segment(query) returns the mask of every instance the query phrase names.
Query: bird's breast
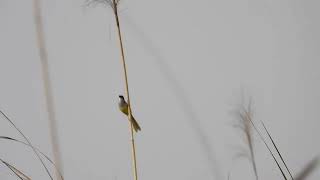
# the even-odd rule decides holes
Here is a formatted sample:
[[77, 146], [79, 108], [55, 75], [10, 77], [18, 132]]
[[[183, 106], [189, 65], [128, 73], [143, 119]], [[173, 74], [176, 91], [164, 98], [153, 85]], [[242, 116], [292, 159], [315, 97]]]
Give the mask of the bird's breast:
[[119, 103], [119, 106], [120, 112], [121, 110], [124, 114], [128, 115], [128, 106], [125, 104], [123, 104]]

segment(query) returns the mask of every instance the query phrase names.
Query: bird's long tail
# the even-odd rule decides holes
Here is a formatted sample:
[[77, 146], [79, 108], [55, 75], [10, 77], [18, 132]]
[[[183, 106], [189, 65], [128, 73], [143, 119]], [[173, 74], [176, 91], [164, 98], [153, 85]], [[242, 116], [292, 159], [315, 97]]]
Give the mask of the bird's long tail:
[[130, 120], [132, 123], [133, 127], [135, 131], [136, 132], [141, 131], [141, 129], [138, 123], [132, 115], [130, 118]]

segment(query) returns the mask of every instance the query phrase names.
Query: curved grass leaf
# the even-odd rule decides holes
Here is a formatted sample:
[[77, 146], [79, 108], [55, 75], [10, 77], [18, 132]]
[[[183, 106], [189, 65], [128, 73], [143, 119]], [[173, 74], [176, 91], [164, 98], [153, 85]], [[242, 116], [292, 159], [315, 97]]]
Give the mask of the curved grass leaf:
[[[61, 172], [60, 171], [54, 163], [46, 154], [41, 151], [36, 147], [34, 147], [36, 151], [37, 151], [49, 161], [55, 168], [59, 174], [62, 180], [64, 180], [64, 179]], [[5, 136], [0, 136], [0, 139], [12, 141], [22, 144], [31, 148], [32, 147], [28, 144], [20, 140], [13, 138]]]
[[25, 140], [27, 143], [32, 149], [34, 153], [37, 157], [38, 159], [41, 163], [51, 180], [53, 180], [53, 178], [50, 172], [45, 164], [39, 154], [31, 143], [30, 141], [22, 132], [13, 122], [4, 112], [0, 110], [0, 112], [5, 118], [19, 133]]

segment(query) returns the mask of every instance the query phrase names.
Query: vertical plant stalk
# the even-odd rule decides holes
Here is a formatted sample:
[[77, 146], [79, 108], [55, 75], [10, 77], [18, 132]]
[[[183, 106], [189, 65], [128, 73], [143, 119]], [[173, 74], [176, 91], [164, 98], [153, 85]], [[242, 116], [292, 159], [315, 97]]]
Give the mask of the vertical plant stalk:
[[[42, 69], [43, 80], [47, 109], [49, 124], [49, 131], [52, 145], [53, 157], [55, 163], [58, 169], [61, 171], [62, 166], [61, 161], [60, 151], [57, 128], [57, 123], [56, 121], [54, 105], [52, 91], [52, 85], [50, 79], [49, 67], [48, 62], [48, 57], [46, 45], [42, 19], [41, 13], [41, 9], [40, 0], [34, 0], [34, 16], [36, 29], [37, 43]], [[56, 178], [60, 179], [60, 175], [56, 170], [55, 172]]]
[[129, 90], [128, 79], [126, 64], [125, 60], [124, 49], [122, 41], [121, 31], [120, 26], [118, 12], [118, 0], [116, 3], [116, 0], [113, 0], [113, 9], [115, 17], [118, 35], [120, 46], [122, 62], [124, 75], [125, 81], [125, 85], [126, 93], [128, 108], [128, 117], [130, 124], [131, 143], [132, 149], [132, 160], [133, 170], [134, 180], [138, 180], [137, 165], [136, 152], [135, 147], [134, 134], [133, 125], [131, 121], [132, 115], [131, 107]]

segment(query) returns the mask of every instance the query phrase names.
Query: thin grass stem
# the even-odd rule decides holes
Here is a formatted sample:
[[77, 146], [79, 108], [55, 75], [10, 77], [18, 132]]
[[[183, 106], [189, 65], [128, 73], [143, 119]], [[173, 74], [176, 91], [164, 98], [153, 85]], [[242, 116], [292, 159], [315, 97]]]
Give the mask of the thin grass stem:
[[260, 138], [263, 142], [264, 144], [267, 148], [269, 152], [272, 156], [279, 169], [280, 170], [282, 175], [285, 180], [287, 180], [287, 179], [279, 163], [272, 152], [270, 148], [266, 142], [266, 140], [265, 140], [260, 132], [254, 123], [251, 118], [251, 114], [250, 116], [249, 112], [245, 111], [245, 114], [246, 116], [253, 126], [255, 130], [258, 134]]
[[265, 125], [261, 120], [260, 122], [262, 123], [263, 127], [272, 143], [278, 154], [281, 159], [281, 160], [285, 166], [287, 171], [288, 171], [289, 174], [292, 180], [294, 180], [294, 179], [288, 167], [281, 154], [274, 141], [270, 134]]

